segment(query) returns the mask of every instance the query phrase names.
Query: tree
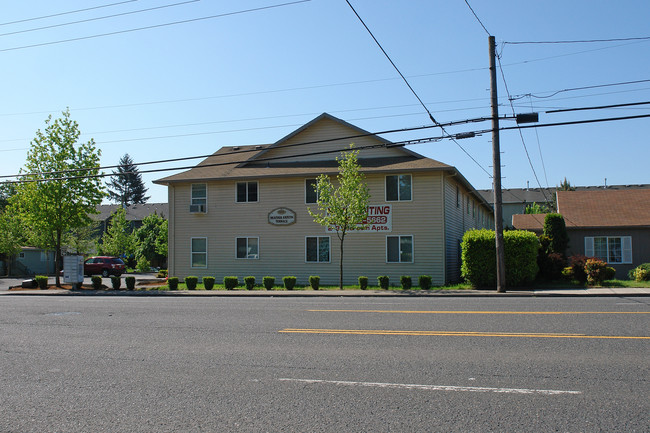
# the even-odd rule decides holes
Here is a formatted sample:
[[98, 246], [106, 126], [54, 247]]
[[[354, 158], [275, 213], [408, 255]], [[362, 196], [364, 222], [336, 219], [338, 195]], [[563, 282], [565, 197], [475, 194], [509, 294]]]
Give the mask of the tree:
[[343, 262], [344, 240], [348, 232], [364, 228], [362, 222], [368, 217], [368, 203], [370, 196], [369, 189], [365, 183], [363, 174], [359, 172], [358, 155], [359, 151], [350, 150], [342, 152], [342, 156], [336, 158], [339, 166], [339, 172], [337, 176], [337, 188], [332, 184], [328, 176], [321, 174], [317, 179], [316, 187], [318, 212], [313, 212], [308, 207], [308, 211], [316, 223], [335, 230], [340, 241], [340, 270], [339, 287], [343, 289]]
[[142, 256], [150, 263], [156, 265], [163, 261], [166, 257], [167, 237], [167, 221], [158, 214], [153, 214], [143, 218], [143, 224], [135, 231], [134, 235], [137, 241], [137, 245], [136, 256], [139, 261]]
[[99, 177], [99, 162], [101, 151], [96, 148], [93, 138], [86, 143], [78, 143], [80, 132], [78, 123], [71, 119], [69, 109], [65, 110], [60, 118], [53, 120], [51, 115], [45, 122], [46, 126], [44, 131], [38, 130], [29, 150], [25, 166], [21, 171], [23, 183], [18, 184], [12, 201], [31, 230], [31, 240], [34, 245], [43, 248], [54, 249], [55, 255], [56, 285], [60, 287], [61, 249], [64, 234], [73, 229], [89, 225], [91, 221], [89, 215], [97, 212], [96, 208], [104, 195]]
[[545, 216], [543, 230], [543, 234], [550, 239], [549, 250], [550, 253], [557, 253], [565, 256], [569, 241], [568, 235], [564, 218], [561, 214], [554, 213], [550, 213]]
[[68, 252], [78, 255], [86, 255], [91, 253], [97, 241], [98, 233], [100, 230], [100, 222], [93, 221], [88, 225], [71, 229], [64, 237], [63, 244]]
[[0, 213], [0, 257], [6, 258], [8, 269], [8, 275], [11, 275], [10, 263], [11, 265], [11, 259], [19, 253], [25, 241], [25, 232], [23, 228], [22, 223], [19, 217], [13, 213], [11, 208], [7, 208], [4, 212]]
[[531, 204], [526, 206], [526, 207], [524, 211], [525, 214], [540, 214], [547, 213], [548, 211], [547, 207], [545, 205], [543, 206], [535, 202]]
[[137, 247], [137, 240], [132, 231], [132, 226], [126, 219], [126, 212], [124, 208], [119, 208], [112, 214], [110, 223], [106, 232], [102, 237], [102, 243], [100, 248], [102, 253], [107, 255], [120, 257], [121, 256], [129, 257], [135, 254]]
[[141, 175], [137, 167], [127, 152], [120, 160], [118, 170], [113, 172], [114, 176], [107, 183], [109, 199], [114, 202], [120, 204], [125, 207], [134, 204], [143, 204], [151, 197], [145, 196], [147, 189], [144, 185]]

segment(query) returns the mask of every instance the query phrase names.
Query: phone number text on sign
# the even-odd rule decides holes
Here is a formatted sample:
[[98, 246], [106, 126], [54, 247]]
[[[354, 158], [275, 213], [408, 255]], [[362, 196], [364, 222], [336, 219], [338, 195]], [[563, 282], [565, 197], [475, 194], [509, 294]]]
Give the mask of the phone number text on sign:
[[[356, 232], [366, 233], [379, 232], [392, 232], [392, 205], [372, 205], [368, 207], [368, 217], [358, 226], [353, 230]], [[329, 227], [325, 230], [328, 232], [335, 232], [337, 227]]]

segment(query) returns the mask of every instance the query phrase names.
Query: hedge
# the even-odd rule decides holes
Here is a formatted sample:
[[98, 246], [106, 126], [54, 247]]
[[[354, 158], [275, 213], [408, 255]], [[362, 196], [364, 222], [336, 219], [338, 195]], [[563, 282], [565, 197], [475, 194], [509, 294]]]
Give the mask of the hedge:
[[[466, 281], [476, 287], [496, 287], [496, 262], [495, 239], [494, 231], [482, 229], [480, 230], [471, 230], [465, 233], [461, 244], [462, 252], [461, 274]], [[506, 273], [506, 285], [510, 287], [528, 283], [533, 281], [538, 272], [537, 257], [539, 242], [535, 234], [531, 232], [520, 230], [504, 231], [504, 253]]]

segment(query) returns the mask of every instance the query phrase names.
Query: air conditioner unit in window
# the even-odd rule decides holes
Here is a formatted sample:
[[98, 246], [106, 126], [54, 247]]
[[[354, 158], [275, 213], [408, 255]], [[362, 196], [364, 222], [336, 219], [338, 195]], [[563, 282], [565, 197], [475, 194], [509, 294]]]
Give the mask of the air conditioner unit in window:
[[195, 205], [190, 205], [190, 213], [204, 213], [206, 212], [205, 205], [201, 204], [197, 204]]

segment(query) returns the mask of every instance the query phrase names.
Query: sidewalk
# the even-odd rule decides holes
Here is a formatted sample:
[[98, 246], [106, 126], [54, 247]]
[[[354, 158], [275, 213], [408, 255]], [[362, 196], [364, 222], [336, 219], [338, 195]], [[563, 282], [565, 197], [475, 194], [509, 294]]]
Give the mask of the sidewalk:
[[0, 291], [0, 296], [103, 296], [188, 297], [468, 297], [601, 297], [650, 296], [650, 288], [587, 288], [583, 289], [523, 290], [514, 290], [503, 293], [499, 293], [494, 290], [424, 290], [411, 291], [389, 290], [321, 290], [317, 291], [311, 290], [275, 290], [271, 291], [263, 290], [189, 290], [175, 291], [137, 290], [133, 291], [123, 290], [90, 290], [86, 289], [74, 291], [63, 289], [57, 289], [41, 290], [35, 289], [11, 291]]

